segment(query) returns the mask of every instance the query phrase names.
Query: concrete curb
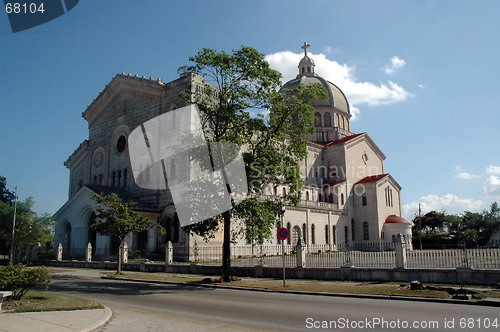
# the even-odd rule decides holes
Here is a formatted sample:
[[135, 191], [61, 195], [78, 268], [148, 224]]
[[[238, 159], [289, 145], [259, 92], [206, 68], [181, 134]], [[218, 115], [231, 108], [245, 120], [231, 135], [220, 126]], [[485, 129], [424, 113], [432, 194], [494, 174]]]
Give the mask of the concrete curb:
[[105, 325], [112, 317], [112, 310], [108, 307], [101, 304], [104, 308], [104, 314], [102, 318], [98, 320], [92, 325], [83, 330], [80, 331], [82, 332], [90, 332], [95, 330]]
[[232, 286], [208, 284], [186, 283], [179, 282], [161, 281], [138, 279], [120, 278], [101, 276], [102, 279], [116, 280], [160, 284], [166, 284], [186, 286], [196, 287], [215, 288], [230, 289], [247, 291], [275, 293], [294, 294], [321, 296], [344, 297], [356, 298], [373, 299], [397, 300], [442, 303], [451, 304], [474, 305], [500, 307], [500, 300], [488, 299], [477, 301], [473, 301], [450, 299], [437, 299], [433, 298], [411, 297], [398, 296], [376, 295], [355, 294], [335, 293], [310, 292], [304, 291], [282, 290], [276, 290], [256, 288], [249, 288], [236, 286]]

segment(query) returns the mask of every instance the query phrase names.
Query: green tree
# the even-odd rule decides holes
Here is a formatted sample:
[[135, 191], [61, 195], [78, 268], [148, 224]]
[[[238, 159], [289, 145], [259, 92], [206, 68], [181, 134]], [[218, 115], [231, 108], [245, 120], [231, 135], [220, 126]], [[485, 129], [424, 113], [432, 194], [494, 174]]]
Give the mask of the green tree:
[[[434, 246], [442, 246], [450, 244], [449, 226], [458, 220], [460, 220], [460, 218], [454, 215], [449, 215], [444, 212], [431, 211], [420, 217], [417, 216], [412, 220], [413, 224], [412, 229], [413, 237], [413, 243], [415, 248], [419, 247], [420, 243], [420, 236], [422, 236], [422, 243], [424, 247]], [[422, 234], [420, 234], [419, 223], [421, 223], [421, 230]]]
[[[230, 281], [230, 245], [235, 236], [243, 235], [252, 243], [261, 243], [271, 236], [272, 231], [282, 215], [284, 204], [298, 204], [302, 186], [302, 180], [300, 176], [299, 161], [304, 159], [307, 153], [307, 141], [305, 137], [314, 133], [313, 121], [314, 117], [312, 103], [319, 98], [326, 99], [327, 93], [318, 83], [293, 90], [279, 92], [281, 73], [271, 69], [261, 53], [250, 47], [243, 46], [230, 54], [205, 48], [188, 59], [192, 64], [179, 68], [180, 73], [196, 72], [204, 76], [204, 89], [193, 92], [185, 96], [188, 102], [196, 105], [199, 111], [207, 141], [212, 142], [230, 142], [242, 147], [248, 182], [248, 198], [231, 209], [214, 218], [184, 228], [207, 237], [212, 236], [223, 225], [223, 281]], [[262, 199], [263, 190], [269, 185], [286, 184], [290, 186], [286, 196]], [[235, 229], [230, 229], [233, 222]]]
[[500, 209], [497, 202], [493, 202], [490, 207], [490, 210], [485, 210], [480, 213], [467, 211], [462, 214], [459, 222], [456, 222], [450, 225], [450, 233], [455, 239], [457, 243], [469, 246], [485, 246], [488, 242], [492, 234], [493, 234], [500, 229]]
[[[40, 216], [33, 210], [34, 201], [32, 197], [29, 197], [24, 201], [17, 202], [14, 245], [24, 247], [31, 245], [36, 245], [51, 246], [53, 241], [53, 233], [55, 222], [54, 218], [48, 214], [44, 214]], [[9, 250], [11, 241], [12, 224], [14, 211], [14, 207], [5, 202], [0, 202], [0, 250], [5, 252]]]
[[[165, 233], [163, 227], [154, 220], [132, 209], [135, 204], [134, 202], [122, 202], [121, 198], [116, 193], [112, 193], [108, 195], [93, 193], [92, 198], [97, 204], [96, 218], [94, 224], [90, 227], [101, 235], [109, 236], [113, 236], [119, 239], [119, 248], [121, 247], [126, 236], [131, 232], [142, 232], [154, 227], [161, 233]], [[121, 274], [121, 250], [118, 250], [118, 255], [117, 274]]]
[[9, 205], [13, 205], [14, 203], [15, 196], [14, 192], [8, 189], [7, 186], [6, 178], [2, 176], [0, 176], [0, 201], [8, 204]]

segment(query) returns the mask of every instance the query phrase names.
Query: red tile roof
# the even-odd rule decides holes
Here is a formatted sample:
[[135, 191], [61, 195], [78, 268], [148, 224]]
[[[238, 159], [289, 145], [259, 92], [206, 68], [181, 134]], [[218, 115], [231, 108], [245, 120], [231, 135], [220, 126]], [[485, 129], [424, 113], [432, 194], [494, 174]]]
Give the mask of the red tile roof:
[[326, 143], [317, 143], [317, 144], [325, 146], [329, 146], [333, 145], [340, 144], [350, 141], [350, 140], [362, 135], [366, 133], [358, 133], [360, 134], [356, 134], [349, 136], [345, 137], [339, 140]]
[[401, 217], [394, 215], [390, 215], [392, 216], [388, 216], [385, 221], [386, 224], [394, 223], [398, 223], [409, 224], [409, 222], [405, 219]]
[[361, 184], [368, 183], [377, 182], [383, 178], [389, 175], [389, 173], [385, 173], [387, 174], [382, 174], [370, 176], [368, 176], [362, 179], [355, 184]]

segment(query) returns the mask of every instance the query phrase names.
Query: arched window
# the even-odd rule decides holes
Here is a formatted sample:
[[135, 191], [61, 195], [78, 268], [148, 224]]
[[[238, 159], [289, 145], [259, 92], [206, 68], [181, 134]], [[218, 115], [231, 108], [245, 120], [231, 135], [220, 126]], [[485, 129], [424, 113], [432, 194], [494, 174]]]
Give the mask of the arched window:
[[341, 193], [341, 205], [344, 205], [344, 195], [345, 194]]
[[325, 225], [324, 229], [325, 235], [325, 244], [329, 244], [329, 229], [328, 225]]
[[332, 121], [330, 112], [326, 112], [324, 115], [324, 126], [326, 127], [330, 127], [332, 126], [331, 119]]
[[103, 181], [103, 176], [101, 173], [99, 176], [99, 185], [102, 185]]
[[321, 202], [322, 200], [322, 195], [320, 192], [318, 195], [318, 201]]
[[165, 242], [169, 241], [173, 243], [177, 243], [179, 240], [179, 231], [180, 227], [179, 222], [177, 215], [178, 214], [175, 214], [173, 220], [169, 217], [164, 221], [164, 225], [166, 233], [165, 234]]
[[116, 173], [114, 170], [112, 173], [112, 187], [115, 187], [116, 185]]
[[342, 129], [345, 129], [345, 119], [346, 118], [342, 117]]
[[348, 226], [344, 226], [344, 236], [345, 244], [347, 245], [349, 241], [348, 237], [349, 233], [348, 235], [349, 231]]
[[311, 226], [311, 243], [314, 244], [315, 244], [315, 226], [313, 223]]
[[352, 236], [351, 234], [352, 241], [355, 241], [355, 223], [354, 219], [351, 219], [351, 228]]
[[363, 239], [366, 240], [364, 241], [369, 240], [369, 226], [368, 222], [364, 222], [363, 225]]
[[290, 245], [291, 243], [291, 235], [290, 231], [291, 229], [291, 225], [289, 221], [286, 226], [289, 235], [287, 239], [287, 244]]
[[306, 244], [307, 244], [307, 227], [305, 223], [304, 223], [302, 227], [303, 243]]
[[362, 196], [362, 205], [365, 206], [367, 205], [367, 197], [365, 192]]
[[[300, 227], [298, 226], [294, 226], [292, 230], [292, 245], [295, 246], [297, 245], [298, 238], [300, 237]], [[303, 241], [302, 239], [302, 243], [304, 243]], [[289, 238], [290, 240], [290, 237]]]
[[82, 182], [81, 178], [78, 182], [78, 189], [82, 188], [83, 184], [83, 180]]
[[121, 188], [122, 184], [122, 172], [120, 169], [118, 172], [118, 179], [117, 184], [118, 182], [118, 187]]
[[315, 113], [315, 117], [314, 126], [316, 127], [320, 127], [321, 125], [321, 114], [318, 112]]
[[286, 188], [284, 187], [282, 191], [283, 197], [287, 196], [286, 195]]
[[273, 189], [273, 193], [276, 197], [277, 195], [277, 188], [275, 185]]
[[97, 176], [94, 176], [94, 184], [97, 185], [98, 184], [97, 180]]
[[340, 118], [339, 114], [336, 114], [336, 127], [340, 127]]
[[336, 245], [337, 240], [336, 231], [336, 226], [334, 226], [336, 225], [332, 226], [332, 244], [335, 245]]
[[310, 192], [306, 191], [306, 196], [305, 194], [306, 200], [309, 200], [309, 193]]
[[333, 204], [333, 193], [330, 193], [328, 197], [328, 202]]
[[125, 167], [123, 177], [123, 187], [125, 187], [126, 188], [128, 184], [128, 171]]

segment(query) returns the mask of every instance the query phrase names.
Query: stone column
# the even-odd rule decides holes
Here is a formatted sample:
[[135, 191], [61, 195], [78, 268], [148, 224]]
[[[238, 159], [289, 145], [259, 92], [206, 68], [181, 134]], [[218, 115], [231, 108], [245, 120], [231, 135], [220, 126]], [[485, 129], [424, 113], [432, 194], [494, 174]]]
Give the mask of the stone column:
[[61, 243], [60, 242], [57, 248], [56, 259], [58, 261], [62, 261], [63, 252], [63, 248]]
[[167, 243], [165, 257], [165, 263], [168, 267], [168, 265], [172, 265], [173, 261], [173, 246], [171, 241], [168, 241]]
[[126, 241], [125, 240], [120, 248], [121, 252], [121, 255], [122, 263], [128, 263], [128, 245]]
[[301, 237], [299, 237], [297, 241], [296, 250], [296, 255], [297, 267], [302, 268], [306, 266], [306, 251], [302, 243]]
[[394, 240], [394, 244], [396, 255], [396, 268], [399, 269], [405, 269], [407, 265], [406, 258], [406, 247], [405, 242], [401, 233], [400, 234], [399, 232]]
[[91, 243], [88, 243], [86, 251], [85, 260], [87, 262], [91, 262], [92, 260], [92, 247]]

